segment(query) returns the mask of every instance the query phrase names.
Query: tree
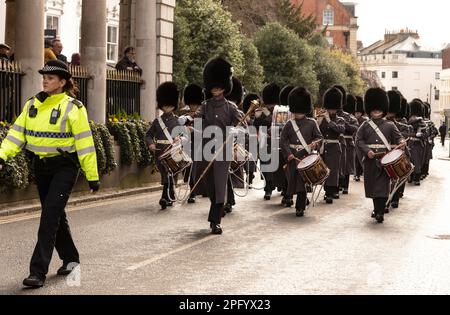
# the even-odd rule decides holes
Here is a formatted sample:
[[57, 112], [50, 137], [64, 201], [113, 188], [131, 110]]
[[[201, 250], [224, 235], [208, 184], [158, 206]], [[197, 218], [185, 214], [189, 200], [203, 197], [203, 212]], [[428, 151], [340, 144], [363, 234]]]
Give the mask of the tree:
[[316, 33], [316, 29], [315, 16], [311, 14], [307, 16], [304, 16], [302, 11], [303, 7], [303, 3], [297, 6], [290, 0], [279, 0], [278, 6], [278, 10], [279, 20], [281, 24], [294, 31], [300, 37], [308, 40], [312, 38]]
[[261, 90], [264, 79], [264, 70], [261, 64], [257, 48], [256, 47], [251, 39], [244, 37], [243, 36], [241, 44], [241, 50], [243, 54], [244, 58], [244, 62], [243, 67], [244, 71], [243, 76], [238, 78], [241, 79], [242, 83], [247, 90], [253, 92], [258, 92]]
[[348, 79], [348, 82], [346, 86], [349, 92], [354, 95], [359, 95], [363, 93], [365, 84], [361, 76], [360, 65], [358, 61], [355, 57], [340, 50], [335, 49], [331, 51], [331, 54], [337, 58], [344, 66], [345, 72]]
[[241, 48], [242, 37], [240, 33], [238, 24], [231, 20], [231, 14], [223, 8], [219, 2], [215, 0], [204, 0], [200, 1], [192, 0], [177, 0], [177, 5], [175, 11], [174, 56], [174, 81], [180, 85], [185, 85], [189, 83], [203, 84], [202, 78], [203, 68], [206, 62], [212, 57], [221, 56], [230, 61], [233, 65], [236, 76], [241, 77], [244, 73], [243, 65], [244, 57]]
[[274, 82], [280, 85], [290, 84], [307, 88], [313, 95], [317, 95], [319, 88], [319, 84], [313, 66], [313, 57], [312, 50], [305, 40], [299, 38], [297, 34], [278, 23], [271, 23], [262, 28], [255, 36], [254, 41], [259, 53], [264, 70], [264, 75], [267, 82]]

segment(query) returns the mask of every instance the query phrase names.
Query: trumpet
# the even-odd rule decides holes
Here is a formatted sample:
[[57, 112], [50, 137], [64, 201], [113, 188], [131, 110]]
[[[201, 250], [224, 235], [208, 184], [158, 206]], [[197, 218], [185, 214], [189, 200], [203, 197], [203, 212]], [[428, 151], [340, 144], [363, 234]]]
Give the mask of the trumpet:
[[316, 110], [316, 116], [317, 118], [321, 117], [325, 117], [328, 113], [326, 109], [320, 109]]

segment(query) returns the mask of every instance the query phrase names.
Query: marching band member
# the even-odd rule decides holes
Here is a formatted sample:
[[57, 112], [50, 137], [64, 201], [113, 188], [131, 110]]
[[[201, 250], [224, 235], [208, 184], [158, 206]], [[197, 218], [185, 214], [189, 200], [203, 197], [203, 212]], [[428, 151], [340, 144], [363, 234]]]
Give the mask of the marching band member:
[[414, 136], [410, 137], [410, 141], [411, 159], [415, 167], [414, 172], [412, 175], [412, 180], [415, 186], [420, 186], [420, 178], [421, 180], [423, 162], [425, 154], [425, 148], [424, 143], [427, 138], [426, 130], [427, 126], [423, 119], [424, 111], [424, 107], [422, 103], [419, 99], [415, 99], [409, 104], [410, 112], [410, 116], [408, 124], [412, 126], [414, 131]]
[[[274, 154], [279, 154], [279, 147], [275, 148], [273, 153], [272, 150], [272, 140], [278, 140], [276, 139], [272, 139], [271, 128], [274, 124], [273, 119], [273, 111], [279, 100], [280, 89], [278, 85], [274, 83], [270, 83], [263, 88], [262, 94], [262, 98], [264, 105], [264, 108], [255, 110], [255, 117], [254, 124], [257, 129], [260, 136], [260, 150], [265, 150], [271, 157]], [[265, 190], [264, 200], [270, 200], [273, 192], [277, 187], [281, 192], [285, 185], [285, 177], [282, 165], [281, 157], [279, 155], [279, 160], [275, 171], [267, 172], [262, 171], [266, 181]], [[261, 165], [262, 169], [271, 164], [271, 159], [265, 161], [261, 160]], [[261, 132], [261, 127], [267, 128], [267, 134]]]
[[364, 185], [366, 198], [373, 198], [374, 210], [371, 216], [375, 216], [377, 223], [383, 223], [385, 210], [390, 191], [390, 179], [387, 173], [380, 165], [380, 158], [389, 150], [391, 145], [406, 145], [404, 138], [394, 123], [384, 119], [387, 113], [389, 106], [389, 100], [386, 92], [379, 88], [371, 88], [366, 92], [364, 102], [365, 106], [365, 110], [370, 116], [370, 120], [363, 123], [357, 132], [356, 139], [357, 149], [363, 157], [364, 169]]
[[[179, 118], [182, 125], [193, 126], [193, 123], [196, 118], [200, 118], [199, 114], [201, 106], [204, 101], [204, 96], [203, 89], [199, 85], [195, 84], [189, 84], [184, 90], [183, 96], [184, 100], [184, 104], [189, 107], [189, 112], [185, 115]], [[187, 168], [186, 175], [191, 175], [189, 181], [189, 185], [192, 190], [196, 178], [200, 176], [202, 170], [200, 166], [201, 165], [195, 158], [196, 154], [196, 150], [201, 150], [201, 147], [195, 149], [194, 140], [194, 133], [192, 130], [191, 135], [191, 158], [193, 162], [190, 168], [191, 169]], [[202, 182], [196, 187], [195, 191], [191, 191], [188, 201], [188, 203], [195, 203], [196, 199], [196, 195], [206, 193], [206, 190]], [[185, 176], [185, 182], [189, 179]], [[184, 122], [180, 120], [184, 118]]]
[[[357, 101], [355, 109], [354, 115], [358, 122], [358, 130], [362, 123], [363, 123], [368, 120], [366, 116], [365, 115], [364, 106], [364, 102], [363, 97], [357, 95], [356, 99]], [[360, 178], [363, 173], [363, 169], [362, 165], [361, 158], [358, 154], [358, 150], [355, 150], [355, 156], [356, 154], [355, 163], [355, 173], [354, 180], [359, 183], [360, 179]]]
[[425, 112], [424, 121], [427, 126], [427, 132], [428, 138], [426, 142], [425, 141], [426, 148], [424, 162], [422, 170], [422, 179], [425, 179], [429, 174], [429, 168], [430, 160], [433, 159], [434, 139], [439, 133], [433, 121], [430, 120], [431, 114], [431, 106], [428, 102], [424, 102], [425, 108]]
[[[204, 106], [200, 109], [204, 128], [212, 127], [226, 136], [226, 128], [237, 125], [240, 121], [242, 116], [236, 105], [230, 102], [224, 97], [232, 91], [232, 65], [227, 61], [220, 57], [209, 60], [205, 66], [203, 73], [203, 78], [205, 89], [212, 97], [204, 102]], [[208, 220], [213, 234], [222, 234], [221, 219], [224, 215], [224, 205], [226, 200], [227, 190], [227, 180], [229, 172], [230, 162], [226, 160], [228, 146], [224, 146], [221, 152], [219, 146], [212, 148], [212, 153], [217, 154], [217, 158], [206, 162], [212, 166], [208, 169], [204, 180], [208, 189], [208, 196], [211, 202]], [[225, 139], [218, 139], [212, 137], [204, 140], [204, 145], [211, 141], [221, 144], [225, 142]]]
[[324, 185], [326, 203], [331, 204], [333, 203], [333, 199], [339, 199], [339, 179], [341, 158], [340, 158], [343, 153], [343, 149], [341, 146], [340, 137], [345, 131], [345, 120], [337, 115], [337, 111], [341, 109], [343, 94], [338, 88], [331, 88], [324, 93], [323, 107], [326, 111], [318, 115], [318, 124], [324, 139], [321, 150], [321, 154], [326, 165], [327, 165], [331, 172]]
[[158, 88], [156, 94], [158, 108], [163, 112], [162, 116], [154, 120], [146, 135], [146, 141], [150, 151], [154, 153], [156, 158], [156, 164], [161, 176], [161, 183], [163, 186], [162, 196], [159, 202], [161, 210], [165, 210], [168, 206], [173, 206], [173, 201], [175, 198], [174, 183], [169, 180], [168, 175], [168, 171], [159, 159], [159, 158], [169, 146], [173, 144], [178, 139], [173, 139], [171, 133], [174, 128], [180, 126], [178, 117], [173, 112], [178, 108], [179, 98], [179, 91], [177, 85], [172, 82], [164, 82]]
[[[343, 193], [344, 187], [346, 168], [347, 146], [347, 144], [344, 133], [339, 136], [342, 152], [340, 156], [340, 161], [339, 182], [339, 192]], [[347, 93], [345, 89], [342, 85], [334, 85], [333, 87], [341, 91], [342, 95], [343, 95], [341, 108], [337, 112], [338, 116], [344, 119], [345, 123], [346, 129], [349, 121], [348, 113], [344, 113], [343, 107], [346, 106], [347, 100]]]
[[295, 116], [284, 127], [281, 134], [280, 144], [282, 151], [288, 162], [287, 174], [288, 184], [286, 193], [288, 198], [292, 199], [294, 195], [297, 195], [295, 207], [297, 216], [302, 217], [306, 208], [307, 198], [307, 189], [305, 183], [302, 178], [298, 173], [297, 166], [297, 159], [301, 159], [308, 155], [318, 144], [323, 138], [314, 119], [306, 117], [306, 114], [310, 113], [313, 109], [311, 93], [302, 87], [297, 87], [290, 92], [288, 99], [290, 112]]
[[[257, 152], [253, 152], [253, 159], [247, 162], [244, 168], [246, 172], [248, 172], [247, 176], [249, 176], [249, 188], [251, 188], [255, 176], [257, 159]], [[243, 112], [246, 113], [248, 112], [251, 106], [251, 102], [254, 101], [260, 102], [260, 97], [256, 94], [251, 94], [246, 95], [243, 101]], [[248, 128], [248, 131], [246, 135], [246, 145], [245, 149], [250, 152], [250, 142], [253, 141], [257, 144], [257, 138], [258, 136], [254, 128]], [[255, 117], [253, 112], [247, 118], [246, 123], [248, 127], [254, 126], [254, 121]]]
[[[402, 134], [403, 138], [408, 139], [411, 135], [411, 129], [409, 125], [403, 123], [398, 121], [398, 119], [402, 114], [402, 102], [403, 96], [397, 91], [392, 90], [388, 91], [389, 105], [388, 112], [386, 118], [389, 121], [393, 122]], [[400, 199], [404, 191], [404, 183], [397, 191], [394, 195], [391, 202], [390, 206], [393, 208], [398, 208]], [[386, 213], [390, 212], [389, 211], [389, 207], [386, 208]], [[407, 154], [409, 155], [409, 151], [406, 147]]]
[[[345, 121], [345, 130], [344, 137], [346, 144], [345, 166], [344, 169], [344, 177], [342, 182], [343, 194], [348, 194], [350, 179], [350, 175], [355, 175], [355, 145], [354, 138], [359, 126], [358, 120], [352, 114], [355, 110], [357, 100], [355, 96], [348, 94], [346, 102], [342, 114]], [[338, 114], [340, 116], [339, 111]]]

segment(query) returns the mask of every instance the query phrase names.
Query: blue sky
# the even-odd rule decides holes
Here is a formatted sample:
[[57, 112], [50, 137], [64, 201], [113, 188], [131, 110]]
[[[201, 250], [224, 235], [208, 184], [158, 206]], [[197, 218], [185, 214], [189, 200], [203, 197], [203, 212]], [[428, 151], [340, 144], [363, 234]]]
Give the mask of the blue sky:
[[[445, 43], [450, 43], [450, 0], [444, 0], [354, 0], [353, 2], [357, 3], [356, 10], [356, 14], [358, 17], [358, 23], [360, 27], [358, 31], [358, 39], [363, 41], [364, 46], [368, 46], [378, 40], [382, 39], [386, 30], [398, 30], [407, 28], [418, 31], [424, 46], [436, 48], [440, 48]], [[340, 0], [343, 2], [349, 2], [352, 0]]]

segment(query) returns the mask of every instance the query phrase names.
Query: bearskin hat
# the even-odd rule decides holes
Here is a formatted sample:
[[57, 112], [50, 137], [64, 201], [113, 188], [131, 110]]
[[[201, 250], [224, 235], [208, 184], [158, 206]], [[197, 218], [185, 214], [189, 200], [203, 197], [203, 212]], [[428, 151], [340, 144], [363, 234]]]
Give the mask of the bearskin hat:
[[326, 109], [330, 109], [341, 110], [342, 108], [342, 101], [343, 95], [341, 91], [337, 88], [332, 88], [328, 89], [325, 93], [323, 99], [323, 107]]
[[402, 97], [401, 103], [401, 107], [399, 112], [397, 113], [397, 117], [400, 118], [406, 118], [408, 115], [408, 103], [406, 99], [407, 98]]
[[375, 110], [379, 110], [383, 112], [385, 116], [386, 115], [389, 108], [389, 99], [386, 92], [383, 89], [379, 88], [371, 88], [367, 90], [364, 98], [365, 112], [369, 114], [373, 111]]
[[346, 105], [343, 108], [344, 111], [351, 114], [355, 112], [356, 105], [357, 101], [355, 96], [351, 94], [348, 94], [347, 97]]
[[178, 88], [176, 84], [172, 82], [164, 82], [158, 87], [156, 92], [157, 104], [159, 109], [162, 109], [163, 106], [171, 106], [175, 108], [175, 110], [178, 109], [179, 97], [179, 92]]
[[290, 93], [294, 88], [295, 87], [291, 85], [287, 85], [281, 90], [279, 98], [279, 104], [282, 105], [288, 105], [288, 97]]
[[232, 80], [232, 89], [230, 94], [226, 97], [228, 101], [234, 102], [238, 107], [242, 102], [244, 92], [242, 84], [236, 77], [233, 77]]
[[426, 106], [424, 106], [424, 117], [428, 119], [430, 119], [431, 113], [431, 106], [428, 102], [424, 102], [422, 103]]
[[364, 105], [364, 101], [363, 97], [359, 96], [356, 96], [357, 103], [356, 104], [355, 112], [359, 112], [363, 114], [365, 114]]
[[413, 99], [410, 103], [410, 116], [416, 116], [423, 117], [424, 113], [424, 106], [421, 100], [419, 99]]
[[302, 87], [296, 87], [289, 93], [288, 98], [288, 103], [290, 112], [294, 113], [307, 114], [311, 113], [313, 110], [312, 97], [310, 92], [306, 89]]
[[255, 100], [260, 101], [259, 95], [251, 93], [247, 95], [246, 95], [243, 101], [243, 112], [246, 113], [247, 113], [251, 105], [251, 102]]
[[279, 100], [280, 91], [280, 87], [277, 84], [273, 83], [269, 83], [263, 88], [262, 95], [262, 99], [264, 104], [269, 105], [278, 104]]
[[189, 84], [184, 90], [184, 104], [187, 105], [198, 105], [202, 104], [205, 99], [204, 95], [203, 90], [199, 85], [195, 84]]
[[387, 92], [389, 100], [389, 107], [388, 112], [391, 113], [395, 113], [396, 115], [400, 112], [401, 108], [402, 97], [400, 93], [399, 92], [394, 90], [391, 90]]
[[343, 96], [342, 103], [342, 107], [345, 107], [347, 100], [347, 93], [345, 89], [342, 85], [335, 85], [332, 87], [339, 89], [341, 92]]
[[206, 64], [203, 71], [203, 76], [204, 86], [207, 91], [211, 91], [213, 88], [221, 88], [225, 90], [224, 95], [228, 95], [232, 89], [232, 80], [233, 70], [232, 66], [229, 62], [224, 59], [220, 57], [215, 57], [217, 58], [210, 59]]

